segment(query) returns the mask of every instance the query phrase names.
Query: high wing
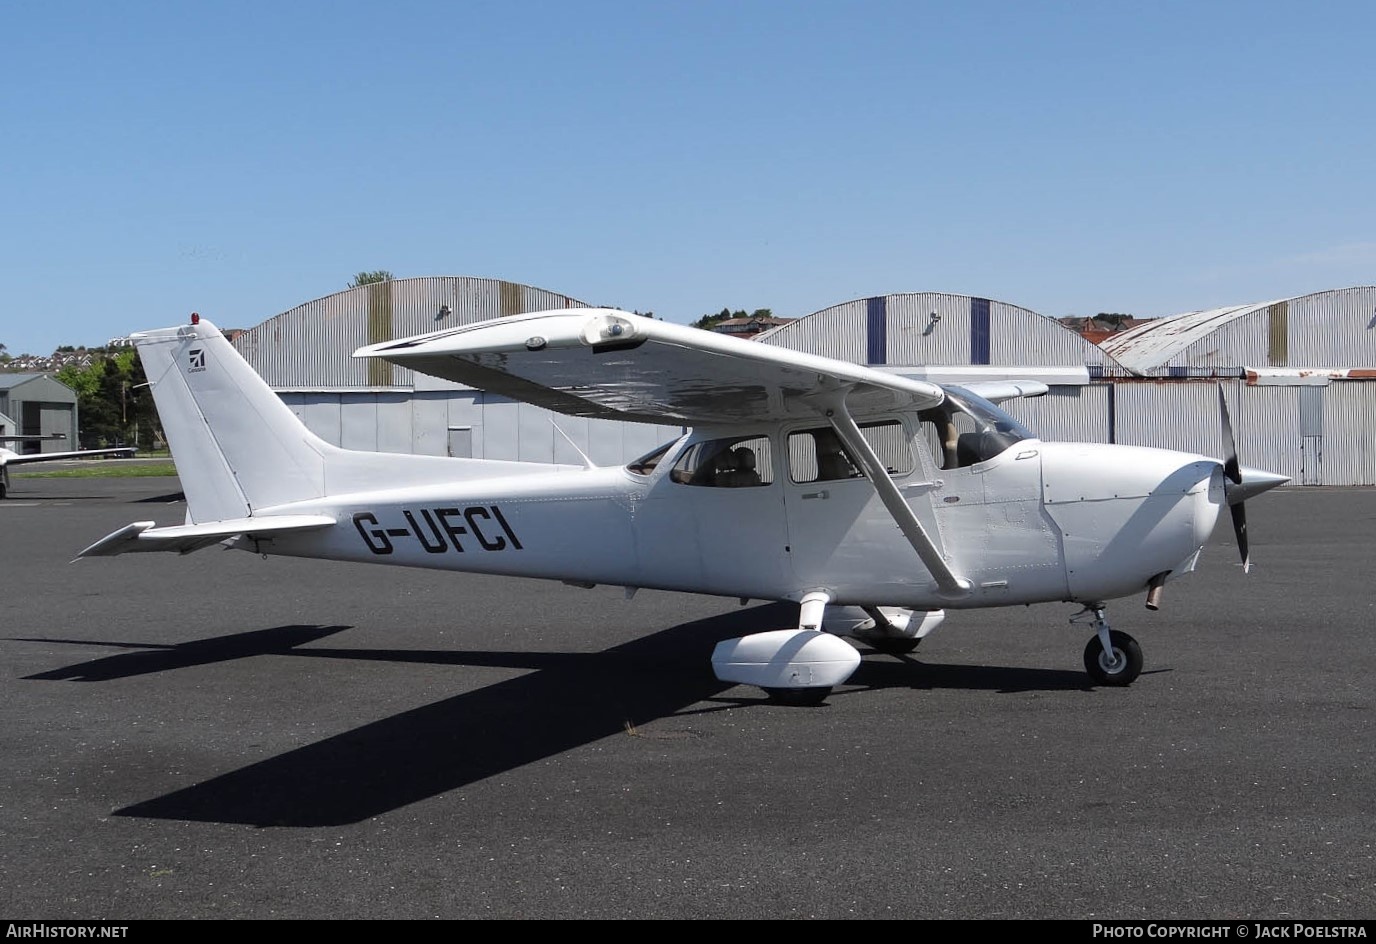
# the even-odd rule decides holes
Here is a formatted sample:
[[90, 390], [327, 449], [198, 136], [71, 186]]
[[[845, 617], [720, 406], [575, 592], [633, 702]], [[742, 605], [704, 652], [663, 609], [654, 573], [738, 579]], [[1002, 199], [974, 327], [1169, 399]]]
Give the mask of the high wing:
[[118, 447], [114, 448], [60, 452], [5, 455], [0, 452], [0, 465], [9, 466], [64, 459], [83, 458], [99, 456], [132, 456], [136, 451], [134, 447]]
[[898, 409], [924, 409], [940, 405], [946, 396], [939, 384], [895, 376], [841, 361], [770, 346], [610, 309], [563, 309], [508, 317], [358, 349], [355, 357], [380, 357], [396, 364], [568, 414], [657, 423], [677, 421], [692, 426], [825, 418], [865, 471], [880, 499], [945, 594], [954, 597], [969, 594], [972, 582], [952, 571], [942, 552], [903, 497], [856, 423], [856, 416]]
[[856, 414], [939, 405], [945, 395], [936, 383], [899, 377], [829, 358], [788, 350], [611, 309], [579, 308], [517, 315], [359, 348], [354, 357], [376, 357], [430, 375], [483, 389], [567, 414], [653, 423], [678, 422], [689, 425], [732, 424], [817, 416], [820, 402], [842, 395], [849, 411]]

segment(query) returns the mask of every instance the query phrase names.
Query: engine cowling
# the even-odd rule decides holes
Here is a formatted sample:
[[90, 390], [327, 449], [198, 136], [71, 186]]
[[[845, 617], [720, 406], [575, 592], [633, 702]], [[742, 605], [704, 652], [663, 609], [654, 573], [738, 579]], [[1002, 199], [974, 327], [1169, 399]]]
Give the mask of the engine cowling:
[[1043, 445], [1043, 500], [1045, 512], [1060, 530], [1069, 591], [1072, 599], [1103, 601], [1144, 590], [1155, 576], [1184, 569], [1207, 541], [1225, 500], [1222, 467], [1219, 461], [1192, 454], [1125, 445], [1056, 443]]

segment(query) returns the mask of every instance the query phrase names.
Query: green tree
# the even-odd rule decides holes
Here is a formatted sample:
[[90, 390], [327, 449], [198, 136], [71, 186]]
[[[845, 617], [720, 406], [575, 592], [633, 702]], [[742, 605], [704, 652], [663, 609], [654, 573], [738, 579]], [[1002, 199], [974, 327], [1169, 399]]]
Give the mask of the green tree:
[[60, 368], [55, 375], [56, 379], [77, 393], [79, 407], [84, 410], [85, 399], [96, 395], [100, 385], [100, 379], [104, 371], [104, 359], [92, 361], [91, 365], [81, 366], [75, 363], [69, 363]]
[[116, 351], [94, 350], [88, 366], [66, 365], [57, 372], [55, 378], [77, 392], [81, 447], [98, 448], [118, 444], [150, 446], [161, 437], [156, 411], [141, 362], [132, 348]]
[[737, 316], [744, 316], [744, 312], [742, 311], [734, 315], [729, 308], [724, 307], [721, 311], [715, 314], [710, 314], [704, 315], [695, 321], [691, 322], [691, 326], [702, 329], [710, 329], [713, 325]]
[[721, 311], [715, 314], [707, 314], [690, 324], [694, 327], [710, 330], [712, 326], [726, 320], [741, 318], [772, 318], [772, 310], [767, 308], [758, 309], [748, 313], [744, 310], [737, 310], [733, 311], [724, 307]]
[[391, 272], [384, 270], [376, 270], [374, 271], [362, 271], [356, 274], [353, 279], [349, 284], [349, 287], [354, 287], [393, 280], [394, 276]]

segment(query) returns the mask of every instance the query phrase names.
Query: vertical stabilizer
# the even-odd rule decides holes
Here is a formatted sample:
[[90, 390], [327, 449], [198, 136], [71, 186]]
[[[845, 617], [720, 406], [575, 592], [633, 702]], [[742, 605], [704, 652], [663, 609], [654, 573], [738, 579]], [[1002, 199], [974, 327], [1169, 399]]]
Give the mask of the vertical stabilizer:
[[324, 455], [333, 448], [311, 433], [211, 323], [201, 320], [190, 325], [141, 333], [133, 336], [152, 390], [163, 428], [174, 456], [192, 522], [198, 523], [251, 516], [257, 509], [324, 495]]

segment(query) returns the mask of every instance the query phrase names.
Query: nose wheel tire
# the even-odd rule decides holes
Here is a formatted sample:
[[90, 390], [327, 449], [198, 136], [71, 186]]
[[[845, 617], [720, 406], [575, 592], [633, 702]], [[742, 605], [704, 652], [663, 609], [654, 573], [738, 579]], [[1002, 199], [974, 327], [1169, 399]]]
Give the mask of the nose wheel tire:
[[1093, 680], [1103, 686], [1127, 686], [1137, 678], [1143, 668], [1143, 658], [1140, 646], [1134, 638], [1126, 633], [1114, 630], [1110, 632], [1111, 652], [1106, 652], [1097, 635], [1090, 639], [1084, 651], [1084, 662], [1086, 670]]

